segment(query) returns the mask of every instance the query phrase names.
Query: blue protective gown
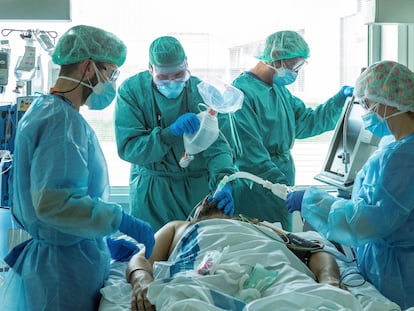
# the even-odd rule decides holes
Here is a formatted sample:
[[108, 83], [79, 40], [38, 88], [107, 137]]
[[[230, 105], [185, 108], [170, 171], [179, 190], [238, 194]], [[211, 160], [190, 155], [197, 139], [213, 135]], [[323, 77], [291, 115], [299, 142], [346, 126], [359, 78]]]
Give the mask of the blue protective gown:
[[117, 204], [105, 202], [109, 195], [109, 183], [106, 163], [95, 133], [82, 116], [64, 100], [54, 95], [44, 95], [35, 100], [18, 124], [13, 163], [13, 192], [14, 196], [12, 211], [15, 221], [33, 237], [21, 253], [0, 288], [1, 310], [66, 310], [97, 310], [100, 298], [99, 292], [109, 271], [110, 255], [103, 237], [116, 231], [121, 221], [121, 207]]
[[370, 158], [356, 177], [351, 200], [347, 200], [334, 197], [316, 187], [312, 187], [305, 191], [302, 206], [302, 216], [313, 228], [320, 232], [328, 239], [356, 248], [356, 252], [359, 268], [364, 277], [377, 287], [382, 294], [405, 309], [414, 306], [414, 285], [412, 281], [414, 274], [414, 193], [412, 186], [414, 182], [414, 134], [411, 135], [377, 150]]
[[185, 220], [195, 205], [203, 199], [209, 192], [216, 188], [220, 180], [226, 175], [230, 175], [236, 171], [231, 150], [222, 134], [207, 150], [195, 155], [194, 159], [187, 168], [180, 167], [179, 162], [184, 150], [183, 136], [174, 137], [169, 127], [178, 117], [187, 112], [200, 113], [198, 104], [203, 102], [196, 85], [202, 81], [193, 76], [188, 80], [182, 93], [175, 99], [168, 99], [158, 92], [152, 82], [152, 77], [148, 70], [137, 74], [126, 80], [118, 89], [118, 96], [115, 111], [115, 132], [119, 156], [124, 160], [131, 163], [130, 184], [130, 203], [132, 215], [147, 221], [157, 230], [170, 220]]
[[[314, 109], [305, 106], [302, 100], [292, 95], [286, 87], [266, 84], [250, 72], [245, 72], [235, 79], [233, 85], [244, 92], [244, 100], [242, 108], [234, 113], [232, 126], [228, 115], [220, 116], [221, 128], [236, 153], [236, 163], [240, 171], [245, 171], [275, 183], [294, 185], [295, 179], [295, 169], [291, 151], [296, 139], [307, 138], [334, 129], [341, 113], [346, 98], [338, 93], [324, 104], [319, 105]], [[272, 222], [281, 222], [284, 229], [291, 231], [292, 222], [284, 201], [277, 197], [270, 191], [257, 184], [250, 185], [250, 181], [237, 182], [234, 188], [235, 210], [236, 215], [240, 213]], [[235, 142], [234, 135], [239, 136], [240, 142], [239, 146]]]

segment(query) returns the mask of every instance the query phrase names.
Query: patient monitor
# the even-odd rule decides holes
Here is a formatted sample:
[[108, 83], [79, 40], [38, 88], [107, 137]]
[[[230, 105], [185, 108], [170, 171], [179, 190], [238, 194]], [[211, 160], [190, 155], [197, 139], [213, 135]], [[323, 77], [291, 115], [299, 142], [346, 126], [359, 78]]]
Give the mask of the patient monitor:
[[363, 122], [361, 116], [367, 112], [364, 109], [354, 97], [348, 97], [345, 103], [341, 117], [335, 129], [334, 135], [329, 148], [322, 170], [314, 179], [336, 187], [341, 197], [350, 198], [355, 176], [373, 152], [377, 149], [380, 139], [368, 131], [364, 129]]

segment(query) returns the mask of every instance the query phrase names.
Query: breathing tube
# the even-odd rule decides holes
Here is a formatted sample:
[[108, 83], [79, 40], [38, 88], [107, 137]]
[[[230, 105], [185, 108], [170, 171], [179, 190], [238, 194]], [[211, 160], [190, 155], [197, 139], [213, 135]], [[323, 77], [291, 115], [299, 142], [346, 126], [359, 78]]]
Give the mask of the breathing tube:
[[265, 188], [271, 190], [273, 194], [286, 201], [287, 194], [293, 191], [293, 187], [290, 187], [284, 184], [274, 183], [270, 182], [250, 173], [240, 171], [242, 172], [237, 172], [229, 176], [224, 176], [218, 185], [217, 190], [214, 194], [214, 196], [223, 189], [226, 184], [236, 179], [248, 179], [256, 183], [261, 185]]

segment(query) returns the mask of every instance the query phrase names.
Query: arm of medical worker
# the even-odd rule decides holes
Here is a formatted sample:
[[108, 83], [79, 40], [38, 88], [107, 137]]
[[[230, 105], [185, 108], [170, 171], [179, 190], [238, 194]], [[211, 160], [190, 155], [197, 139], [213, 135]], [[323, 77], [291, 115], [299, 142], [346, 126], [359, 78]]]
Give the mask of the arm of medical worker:
[[306, 106], [302, 100], [296, 97], [292, 96], [291, 106], [293, 108], [296, 120], [295, 125], [296, 139], [302, 139], [312, 137], [334, 129], [341, 115], [347, 96], [353, 92], [353, 88], [346, 86], [340, 89], [338, 93], [333, 96], [323, 103], [318, 105], [314, 108]]
[[122, 219], [118, 230], [133, 238], [138, 242], [145, 244], [145, 257], [149, 258], [153, 250], [155, 242], [154, 234], [153, 230], [151, 226], [148, 222], [138, 219], [130, 215], [123, 211], [122, 212]]

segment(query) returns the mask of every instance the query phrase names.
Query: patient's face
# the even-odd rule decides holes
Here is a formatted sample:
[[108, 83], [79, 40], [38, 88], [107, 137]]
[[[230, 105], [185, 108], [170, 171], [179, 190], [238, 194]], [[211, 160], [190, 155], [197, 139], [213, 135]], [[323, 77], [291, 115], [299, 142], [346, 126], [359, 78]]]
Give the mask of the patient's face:
[[202, 202], [197, 208], [194, 215], [194, 220], [197, 221], [204, 219], [213, 218], [224, 218], [229, 217], [224, 214], [223, 210], [217, 209], [217, 202], [208, 202], [208, 197], [210, 196], [206, 196]]

